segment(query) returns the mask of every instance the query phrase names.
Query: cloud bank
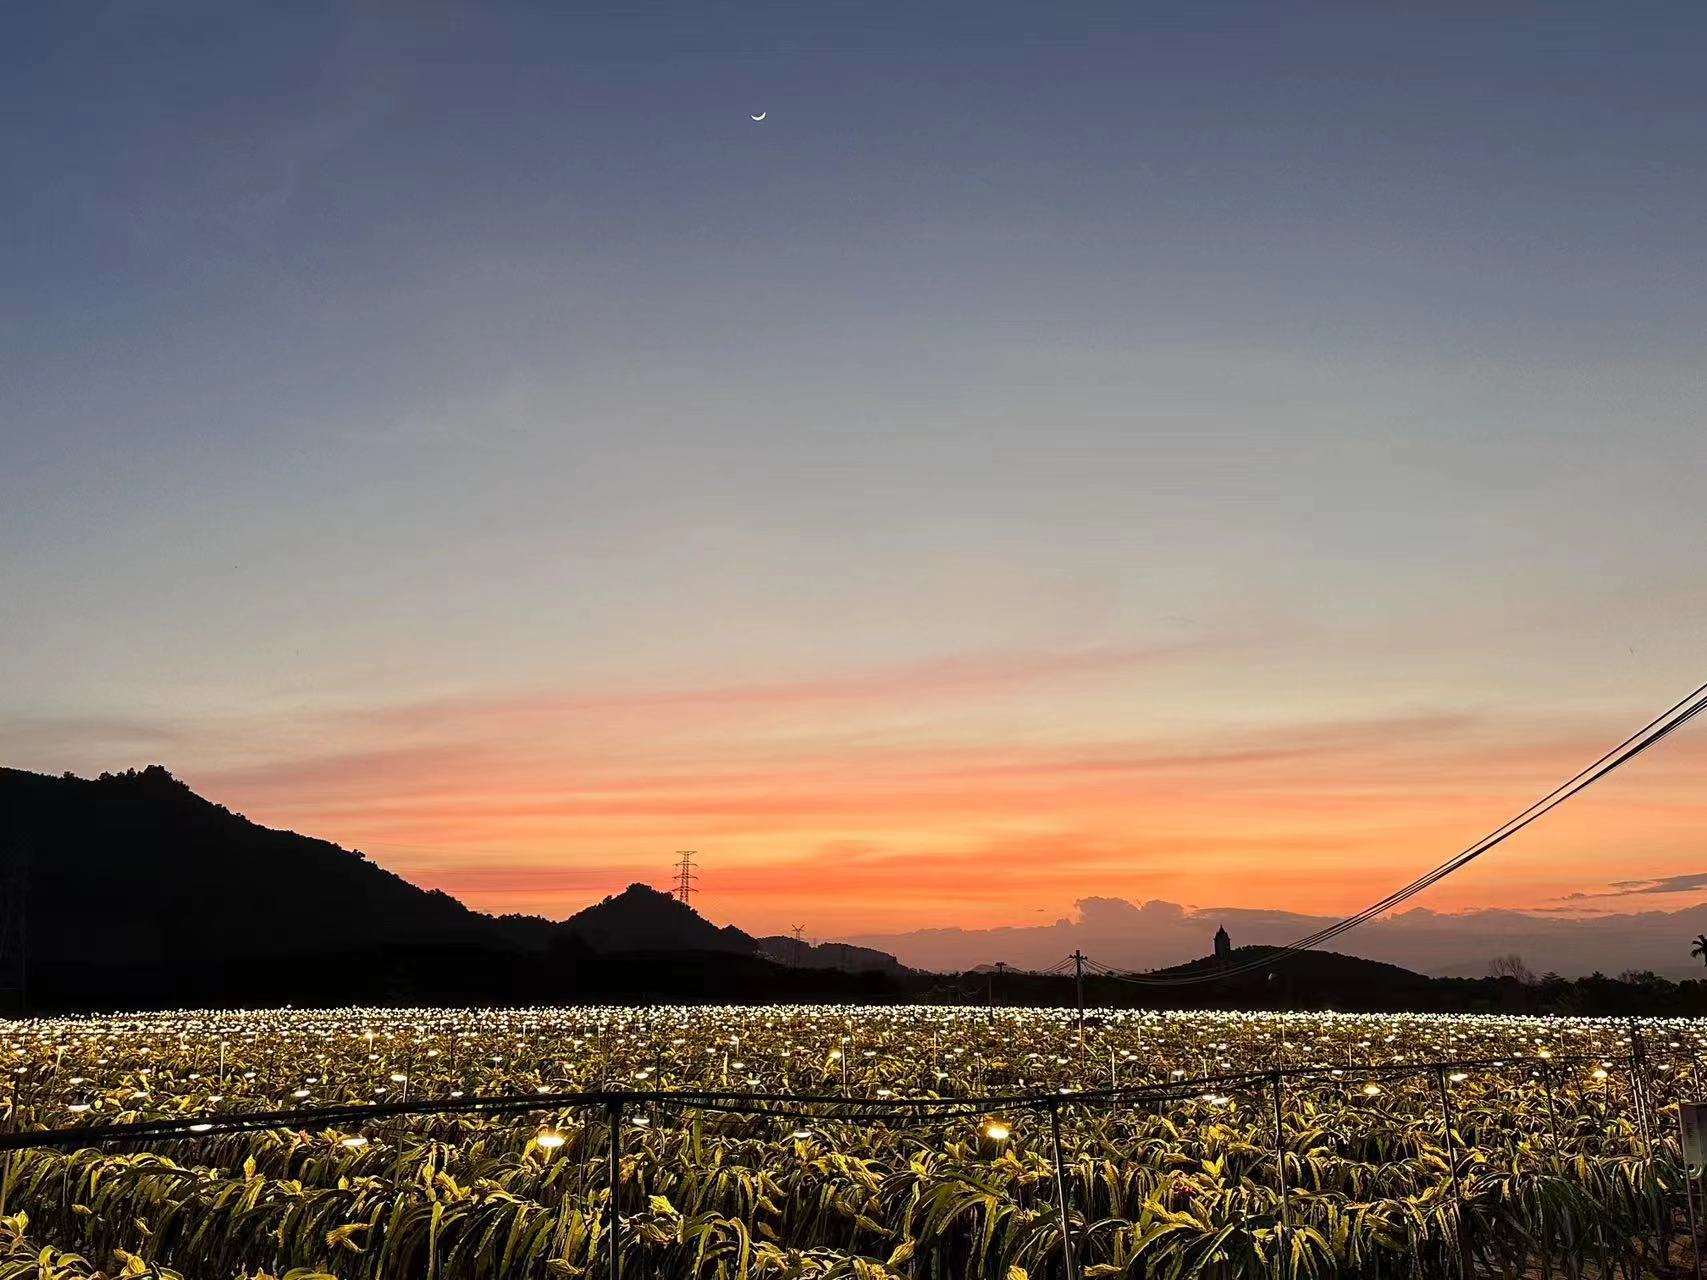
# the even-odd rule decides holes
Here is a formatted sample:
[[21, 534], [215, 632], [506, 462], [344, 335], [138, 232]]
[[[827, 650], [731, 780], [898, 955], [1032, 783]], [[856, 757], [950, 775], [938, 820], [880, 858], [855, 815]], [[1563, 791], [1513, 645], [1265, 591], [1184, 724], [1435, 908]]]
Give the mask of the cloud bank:
[[[1675, 978], [1707, 975], [1689, 955], [1690, 940], [1707, 930], [1707, 902], [1673, 911], [1569, 917], [1549, 912], [1493, 909], [1450, 912], [1415, 909], [1373, 922], [1335, 940], [1329, 948], [1439, 976], [1483, 976], [1491, 957], [1517, 951], [1535, 972], [1577, 976], [1598, 970], [1612, 975], [1627, 969], [1649, 969]], [[1046, 968], [1078, 948], [1102, 963], [1133, 969], [1159, 968], [1210, 953], [1214, 929], [1225, 925], [1235, 944], [1283, 945], [1334, 921], [1329, 917], [1251, 908], [1192, 908], [1161, 900], [1136, 903], [1119, 898], [1093, 897], [1078, 901], [1074, 915], [1036, 926], [972, 930], [952, 928], [854, 936], [848, 941], [889, 951], [909, 965], [948, 972], [999, 961], [1026, 968]]]

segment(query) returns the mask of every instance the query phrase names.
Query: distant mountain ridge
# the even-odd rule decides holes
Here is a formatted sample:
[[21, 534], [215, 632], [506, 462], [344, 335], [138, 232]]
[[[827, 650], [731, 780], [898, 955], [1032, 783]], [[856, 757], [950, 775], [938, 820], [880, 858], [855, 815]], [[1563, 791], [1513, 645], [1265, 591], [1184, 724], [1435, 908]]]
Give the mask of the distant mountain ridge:
[[1336, 952], [1312, 950], [1293, 952], [1277, 946], [1251, 945], [1232, 949], [1226, 958], [1207, 956], [1167, 968], [1145, 971], [1141, 976], [1151, 978], [1199, 977], [1272, 958], [1277, 964], [1272, 972], [1260, 968], [1238, 976], [1259, 983], [1284, 975], [1288, 980], [1328, 979], [1337, 981], [1354, 980], [1400, 986], [1426, 984], [1432, 980], [1426, 976], [1394, 964]]
[[[167, 1003], [564, 1000], [611, 992], [748, 999], [759, 990], [808, 997], [835, 992], [881, 996], [869, 970], [904, 973], [891, 956], [886, 966], [818, 964], [802, 969], [766, 958], [756, 940], [736, 928], [716, 926], [665, 893], [637, 884], [562, 921], [476, 912], [442, 891], [424, 889], [331, 842], [262, 826], [198, 795], [159, 765], [89, 780], [0, 768], [0, 858], [15, 857], [27, 912], [27, 985], [37, 1008], [139, 1007]], [[599, 961], [610, 953], [625, 953], [620, 966]], [[0, 988], [17, 984], [0, 971]]]
[[324, 840], [260, 826], [196, 794], [159, 765], [91, 780], [0, 769], [0, 839], [21, 840], [30, 894], [32, 960], [122, 961], [131, 964], [174, 954], [192, 931], [203, 947], [290, 951], [310, 937], [318, 947], [381, 943], [459, 942], [496, 944], [506, 940], [506, 926], [439, 891], [422, 889], [355, 853]]
[[641, 883], [632, 883], [623, 891], [580, 911], [554, 927], [565, 934], [574, 937], [598, 952], [609, 952], [681, 949], [754, 955], [759, 950], [754, 939], [733, 926], [716, 926], [673, 896]]
[[759, 953], [779, 964], [808, 968], [835, 969], [850, 972], [881, 972], [902, 973], [907, 971], [895, 956], [875, 949], [839, 942], [808, 943], [785, 935], [763, 937], [757, 940]]
[[[1070, 1005], [1078, 995], [1074, 978], [1009, 964], [1000, 972], [927, 972], [904, 968], [887, 952], [836, 942], [809, 947], [783, 935], [758, 938], [710, 922], [660, 890], [636, 884], [558, 923], [534, 916], [485, 916], [441, 892], [425, 890], [329, 842], [260, 826], [197, 795], [161, 767], [87, 780], [0, 769], [0, 889], [23, 889], [10, 920], [25, 925], [28, 963], [20, 965], [16, 931], [0, 936], [0, 1014], [20, 1011], [16, 993], [27, 984], [30, 1011], [257, 1005], [473, 1005], [580, 1002], [881, 1002], [907, 998], [963, 1003]], [[1398, 966], [1347, 955], [1247, 946], [1149, 975], [1198, 975], [1272, 956], [1275, 961], [1210, 983], [1150, 986], [1086, 974], [1086, 1001], [1112, 1007], [1313, 1008], [1707, 1014], [1707, 982], [1673, 984], [1641, 972], [1614, 979], [1429, 978]]]
[[603, 953], [672, 948], [753, 955], [785, 967], [850, 972], [885, 972], [899, 975], [907, 971], [894, 956], [877, 950], [834, 942], [812, 944], [783, 935], [756, 938], [733, 926], [715, 926], [672, 895], [642, 883], [631, 883], [625, 890], [579, 912], [554, 928]]

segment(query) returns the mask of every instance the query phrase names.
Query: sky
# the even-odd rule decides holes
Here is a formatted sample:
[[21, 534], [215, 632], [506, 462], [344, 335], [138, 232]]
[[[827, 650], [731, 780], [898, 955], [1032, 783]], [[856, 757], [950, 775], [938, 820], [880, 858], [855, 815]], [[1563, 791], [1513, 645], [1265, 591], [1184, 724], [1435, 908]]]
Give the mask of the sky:
[[[483, 909], [564, 915], [634, 880], [667, 884], [676, 849], [698, 850], [705, 913], [753, 930], [825, 937], [1046, 924], [1090, 898], [1324, 915], [1359, 909], [1500, 823], [1704, 679], [1707, 288], [1707, 13], [1694, 6], [1432, 6], [893, 4], [12, 5], [0, 33], [0, 762], [85, 775], [155, 762], [252, 819], [328, 837]], [[1418, 901], [1429, 909], [1609, 913], [1641, 907], [1674, 912], [1704, 899], [1707, 738], [1685, 732]]]

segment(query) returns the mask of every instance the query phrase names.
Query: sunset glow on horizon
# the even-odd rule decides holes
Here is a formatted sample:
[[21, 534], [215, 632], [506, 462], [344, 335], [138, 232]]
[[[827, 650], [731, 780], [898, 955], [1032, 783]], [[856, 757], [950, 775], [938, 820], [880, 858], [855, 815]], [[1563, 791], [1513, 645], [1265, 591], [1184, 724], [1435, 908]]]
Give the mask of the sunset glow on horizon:
[[[1227, 653], [1166, 646], [943, 660], [744, 685], [600, 693], [510, 694], [175, 727], [164, 721], [151, 748], [197, 790], [257, 820], [358, 847], [382, 865], [485, 910], [565, 916], [635, 880], [667, 888], [676, 848], [697, 848], [704, 873], [697, 905], [714, 919], [769, 934], [805, 920], [817, 936], [944, 926], [1028, 925], [1067, 914], [1084, 895], [1326, 914], [1353, 911], [1473, 841], [1610, 746], [1659, 706], [1617, 717], [1606, 707], [1524, 713], [1513, 699], [1472, 711], [1395, 710], [1323, 720], [1290, 719], [1286, 697], [1259, 704], [1260, 672], [1230, 673]], [[1596, 912], [1632, 907], [1609, 884], [1700, 871], [1698, 835], [1707, 810], [1698, 782], [1707, 747], [1684, 732], [1416, 903], [1438, 911], [1493, 906]], [[1143, 706], [1151, 734], [1114, 731]], [[1639, 905], [1683, 905], [1696, 891]]]

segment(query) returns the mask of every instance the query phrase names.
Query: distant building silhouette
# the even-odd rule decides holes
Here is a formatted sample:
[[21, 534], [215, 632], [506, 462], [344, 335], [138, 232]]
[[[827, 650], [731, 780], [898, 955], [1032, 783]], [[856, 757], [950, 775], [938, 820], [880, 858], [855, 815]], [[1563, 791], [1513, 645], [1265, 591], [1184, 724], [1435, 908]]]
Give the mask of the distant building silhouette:
[[1217, 960], [1225, 960], [1229, 958], [1231, 953], [1230, 937], [1224, 927], [1219, 927], [1214, 937], [1214, 955]]

